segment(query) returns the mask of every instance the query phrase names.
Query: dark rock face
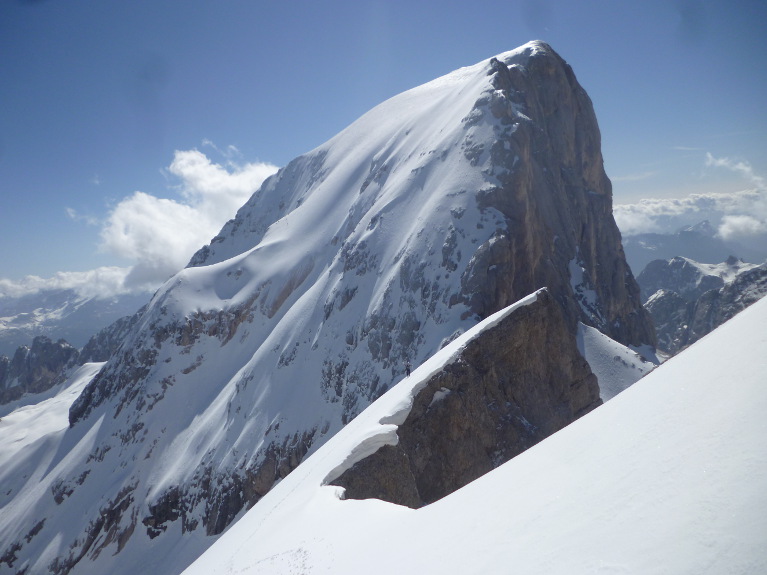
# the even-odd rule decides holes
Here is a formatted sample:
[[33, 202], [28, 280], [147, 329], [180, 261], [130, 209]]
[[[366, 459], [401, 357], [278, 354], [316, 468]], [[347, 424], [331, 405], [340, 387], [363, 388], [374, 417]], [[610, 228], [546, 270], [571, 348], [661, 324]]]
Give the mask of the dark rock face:
[[658, 349], [672, 356], [695, 342], [732, 317], [767, 294], [767, 263], [741, 273], [730, 283], [701, 292], [700, 289], [689, 289], [681, 295], [672, 289], [661, 289], [651, 296], [645, 305], [655, 324], [658, 337]]
[[115, 354], [117, 350], [129, 332], [136, 325], [147, 306], [143, 306], [136, 314], [120, 318], [90, 338], [80, 352], [80, 363], [93, 362], [101, 362], [106, 361]]
[[595, 376], [579, 353], [567, 327], [561, 308], [546, 291], [541, 291], [536, 302], [516, 310], [502, 322], [469, 344], [459, 358], [433, 377], [415, 399], [411, 412], [398, 430], [399, 443], [395, 446], [386, 446], [352, 467], [332, 483], [346, 488], [346, 497], [355, 499], [376, 498], [415, 508], [434, 502], [512, 458], [601, 404]]
[[[599, 329], [622, 344], [655, 344], [654, 331], [647, 315], [639, 303], [639, 290], [623, 254], [620, 234], [612, 216], [612, 188], [603, 168], [601, 137], [590, 98], [578, 83], [570, 66], [546, 45], [544, 52], [531, 57], [524, 68], [494, 61], [489, 71], [496, 91], [475, 105], [477, 110], [486, 107], [504, 125], [491, 149], [494, 165], [505, 167], [494, 170], [499, 184], [478, 196], [480, 206], [498, 209], [507, 219], [507, 229], [478, 250], [461, 283], [470, 307], [482, 318], [545, 286], [564, 307], [572, 322], [580, 320]], [[587, 309], [574, 298], [571, 262], [583, 271], [582, 288], [594, 293], [600, 310]], [[520, 108], [533, 122], [520, 121], [515, 110]]]
[[691, 311], [694, 305], [674, 291], [661, 289], [651, 296], [645, 305], [645, 307], [651, 315], [655, 323], [658, 350], [668, 354], [673, 355], [688, 345], [689, 335], [689, 324]]
[[60, 381], [65, 369], [75, 365], [79, 356], [78, 351], [64, 340], [54, 342], [45, 336], [39, 336], [34, 338], [31, 346], [23, 346], [18, 348], [11, 360], [4, 356], [0, 357], [0, 404], [4, 404], [19, 398], [28, 393], [39, 393], [47, 390]]

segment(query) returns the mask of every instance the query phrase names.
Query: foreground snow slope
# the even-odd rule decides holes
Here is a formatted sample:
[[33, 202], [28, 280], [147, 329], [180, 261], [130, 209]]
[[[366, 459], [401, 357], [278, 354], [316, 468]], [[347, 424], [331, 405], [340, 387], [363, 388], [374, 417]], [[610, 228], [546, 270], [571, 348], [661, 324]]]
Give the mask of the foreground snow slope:
[[366, 451], [377, 437], [392, 433], [391, 414], [399, 414], [426, 369], [419, 370], [380, 399], [276, 487], [184, 573], [188, 574], [301, 573], [674, 573], [767, 573], [767, 492], [767, 452], [764, 441], [767, 436], [767, 389], [764, 384], [767, 367], [767, 300], [762, 300], [653, 372], [618, 397], [504, 465], [440, 501], [417, 511], [375, 500], [343, 501], [341, 488], [323, 485], [327, 476], [359, 449]]

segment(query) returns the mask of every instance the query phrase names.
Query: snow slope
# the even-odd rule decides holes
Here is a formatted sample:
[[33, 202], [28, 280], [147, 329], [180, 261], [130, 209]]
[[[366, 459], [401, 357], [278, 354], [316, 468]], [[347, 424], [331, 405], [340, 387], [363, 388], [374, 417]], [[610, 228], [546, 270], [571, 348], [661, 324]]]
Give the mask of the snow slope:
[[[77, 453], [67, 453], [72, 446], [68, 444], [66, 433], [68, 426], [68, 412], [72, 403], [86, 385], [102, 367], [104, 363], [87, 363], [77, 369], [62, 387], [58, 394], [35, 405], [24, 406], [0, 418], [0, 485], [0, 513], [6, 517], [17, 515], [47, 499], [55, 489], [57, 474], [78, 464]], [[71, 517], [65, 514], [46, 519], [47, 524], [55, 523], [55, 528], [61, 533], [66, 532]], [[0, 534], [9, 538], [18, 536], [19, 524], [2, 520], [0, 524]], [[46, 571], [45, 560], [50, 558], [44, 550], [28, 573], [41, 573]], [[12, 547], [0, 550], [2, 556], [13, 551]], [[7, 566], [0, 564], [0, 572], [6, 572]]]
[[647, 353], [652, 350], [643, 350], [644, 356], [633, 350], [616, 342], [593, 327], [580, 323], [578, 329], [577, 342], [580, 353], [586, 359], [597, 378], [599, 383], [601, 399], [606, 402], [622, 391], [628, 388], [655, 368], [659, 361], [654, 352]]
[[392, 417], [396, 422], [426, 370], [420, 370], [383, 396], [276, 487], [184, 573], [190, 575], [285, 573], [526, 573], [745, 574], [767, 572], [767, 449], [767, 392], [763, 379], [767, 369], [767, 300], [762, 300], [660, 367], [619, 396], [509, 462], [449, 496], [423, 509], [413, 510], [375, 500], [343, 500], [342, 488], [325, 485], [329, 474], [384, 434], [392, 441]]

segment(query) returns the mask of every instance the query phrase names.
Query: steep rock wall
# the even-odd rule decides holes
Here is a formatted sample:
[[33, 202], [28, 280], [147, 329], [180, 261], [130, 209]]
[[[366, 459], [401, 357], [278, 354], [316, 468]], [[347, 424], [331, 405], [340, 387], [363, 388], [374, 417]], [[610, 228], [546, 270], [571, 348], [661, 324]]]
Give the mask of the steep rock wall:
[[512, 458], [601, 404], [597, 382], [569, 334], [562, 307], [543, 289], [534, 303], [520, 308], [470, 343], [459, 357], [432, 378], [416, 397], [409, 415], [397, 431], [399, 441], [396, 446], [387, 445], [356, 464], [331, 483], [346, 488], [346, 498], [359, 499], [376, 498], [415, 508], [434, 502]]

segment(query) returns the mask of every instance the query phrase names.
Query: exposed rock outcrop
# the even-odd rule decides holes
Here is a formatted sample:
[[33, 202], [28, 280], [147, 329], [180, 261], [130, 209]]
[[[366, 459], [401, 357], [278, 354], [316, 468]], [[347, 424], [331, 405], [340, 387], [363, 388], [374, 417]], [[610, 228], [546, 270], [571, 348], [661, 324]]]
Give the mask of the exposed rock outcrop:
[[133, 315], [120, 318], [91, 337], [80, 352], [79, 363], [94, 362], [102, 362], [106, 361], [115, 354], [117, 350], [130, 331], [137, 323], [146, 309], [146, 306], [144, 306]]
[[660, 260], [651, 263], [638, 277], [645, 294], [656, 288], [644, 305], [654, 320], [658, 339], [658, 349], [669, 355], [673, 355], [695, 342], [732, 317], [767, 294], [767, 263], [759, 265], [747, 264], [732, 257], [722, 264], [714, 265], [699, 264], [684, 258], [674, 258], [668, 261]]
[[397, 431], [399, 441], [396, 446], [387, 445], [353, 466], [331, 483], [346, 488], [346, 497], [355, 499], [376, 498], [415, 508], [434, 502], [512, 458], [601, 404], [596, 378], [579, 352], [566, 324], [561, 306], [543, 289], [534, 303], [521, 307], [469, 344], [458, 359], [433, 376], [415, 398], [411, 411]]
[[[462, 280], [464, 296], [470, 308], [483, 318], [546, 285], [573, 321], [579, 319], [624, 344], [654, 344], [654, 333], [645, 313], [638, 304], [639, 290], [624, 257], [620, 234], [612, 216], [612, 188], [603, 168], [600, 133], [590, 98], [578, 83], [570, 66], [545, 44], [523, 67], [492, 60], [488, 71], [495, 89], [478, 101], [467, 122], [476, 121], [485, 108], [500, 121], [496, 140], [491, 144], [492, 172], [499, 185], [481, 191], [476, 200], [483, 209], [495, 208], [505, 217], [507, 226], [477, 250]], [[596, 306], [591, 309], [572, 295], [577, 290], [589, 291]], [[578, 269], [579, 277], [573, 277], [572, 267]]]
[[17, 399], [28, 393], [40, 393], [49, 389], [61, 381], [66, 368], [76, 365], [79, 354], [77, 350], [63, 339], [54, 342], [46, 336], [38, 336], [33, 339], [31, 346], [18, 347], [12, 359], [0, 355], [0, 404], [4, 404]]

